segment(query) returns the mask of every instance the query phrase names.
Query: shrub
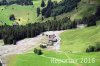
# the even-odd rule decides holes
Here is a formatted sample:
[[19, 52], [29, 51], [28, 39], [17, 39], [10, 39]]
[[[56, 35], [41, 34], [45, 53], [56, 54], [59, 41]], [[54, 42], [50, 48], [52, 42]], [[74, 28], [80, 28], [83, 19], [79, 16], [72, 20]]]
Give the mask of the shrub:
[[95, 47], [95, 51], [100, 51], [100, 42], [97, 42]]
[[40, 45], [40, 48], [47, 48], [47, 46], [45, 45]]
[[42, 55], [43, 54], [41, 50], [39, 49], [37, 52], [38, 55]]
[[38, 55], [42, 55], [43, 54], [42, 50], [34, 48], [34, 53]]
[[86, 50], [86, 52], [94, 52], [95, 51], [95, 47], [93, 46], [89, 46]]
[[35, 47], [34, 49], [34, 53], [37, 53], [37, 49]]
[[11, 16], [10, 14], [9, 20], [13, 21], [14, 19], [15, 21], [15, 17], [13, 13]]
[[96, 52], [100, 51], [100, 42], [96, 42], [96, 45], [94, 46], [89, 46], [86, 50], [86, 52]]
[[[3, 40], [5, 45], [8, 44], [13, 44], [13, 36], [8, 37], [10, 36], [4, 36]], [[15, 41], [14, 44], [16, 44]]]

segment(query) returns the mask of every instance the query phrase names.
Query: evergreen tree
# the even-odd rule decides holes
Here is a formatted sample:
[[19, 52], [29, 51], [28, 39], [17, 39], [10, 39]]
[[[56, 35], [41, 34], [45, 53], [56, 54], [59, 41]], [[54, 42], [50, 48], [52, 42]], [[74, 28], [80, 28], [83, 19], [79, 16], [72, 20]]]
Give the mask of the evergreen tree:
[[40, 8], [38, 6], [37, 11], [37, 18], [40, 14]]
[[53, 8], [53, 2], [50, 0], [48, 0], [47, 8]]
[[1, 60], [0, 62], [0, 66], [2, 66]]
[[8, 4], [7, 0], [2, 0], [2, 5], [8, 5]]
[[95, 19], [100, 20], [100, 6], [98, 6], [95, 14], [97, 18]]
[[45, 4], [44, 0], [42, 0], [41, 7], [45, 7], [46, 4]]
[[46, 18], [51, 16], [51, 8], [50, 8], [46, 11], [45, 15], [45, 19]]

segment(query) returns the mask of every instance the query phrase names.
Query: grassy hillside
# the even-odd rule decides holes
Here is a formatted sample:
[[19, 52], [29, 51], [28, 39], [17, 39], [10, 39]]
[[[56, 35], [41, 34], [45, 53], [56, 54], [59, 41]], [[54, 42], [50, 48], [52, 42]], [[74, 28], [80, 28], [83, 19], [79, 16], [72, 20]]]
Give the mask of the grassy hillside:
[[94, 45], [97, 43], [95, 42], [100, 42], [100, 36], [99, 38], [100, 34], [100, 26], [96, 27], [91, 27], [83, 29], [76, 29], [65, 31], [65, 32], [61, 34], [62, 42], [62, 43], [61, 47], [63, 51], [67, 51], [78, 52], [85, 52], [86, 48], [90, 45]]
[[[5, 24], [3, 23], [7, 23], [9, 25], [16, 24], [16, 22], [20, 24], [20, 25], [24, 25], [28, 23], [32, 23], [36, 22], [41, 21], [41, 18], [39, 17], [37, 17], [37, 7], [40, 7], [41, 3], [42, 0], [33, 0], [34, 5], [27, 6], [23, 6], [15, 4], [14, 5], [6, 6], [0, 6], [0, 23]], [[15, 21], [14, 22], [9, 20], [9, 16], [12, 14], [14, 14], [17, 20]], [[48, 0], [45, 0], [46, 4]], [[52, 0], [52, 1], [56, 1], [56, 0]], [[61, 0], [57, 0], [59, 2]], [[19, 20], [20, 18], [20, 22]]]
[[[22, 6], [14, 4], [15, 5], [5, 6], [0, 6], [0, 22], [4, 24], [5, 23], [9, 24], [10, 25], [17, 22], [18, 23], [22, 25], [24, 25], [28, 23], [32, 23], [42, 21], [41, 19], [41, 16], [37, 17], [37, 12], [36, 14], [37, 7], [40, 7], [41, 3], [42, 0], [33, 0], [34, 5], [32, 6], [33, 5], [29, 6]], [[90, 0], [90, 3], [89, 0], [81, 0], [81, 1], [78, 5], [77, 9], [73, 9], [73, 11], [59, 15], [58, 17], [57, 15], [57, 19], [61, 19], [68, 16], [70, 17], [72, 21], [75, 19], [81, 19], [85, 16], [88, 16], [95, 13], [96, 11], [96, 7], [100, 2], [99, 0], [93, 1], [95, 0]], [[12, 14], [14, 14], [17, 19], [15, 22], [14, 20], [14, 22], [9, 20], [9, 16]], [[52, 17], [48, 17], [50, 18], [45, 18], [43, 21], [44, 22], [48, 20], [52, 20], [55, 18]], [[60, 2], [62, 0], [51, 0], [54, 1]], [[48, 0], [45, 0], [46, 4]], [[20, 22], [19, 20], [20, 18]]]
[[[92, 14], [95, 14], [96, 10], [96, 5], [97, 7], [100, 3], [100, 0], [81, 0], [81, 2], [79, 2], [77, 8], [74, 9], [70, 12], [62, 14], [58, 16], [57, 15], [57, 19], [61, 19], [66, 17], [70, 17], [70, 18], [72, 22], [74, 19], [82, 19], [83, 17], [87, 17]], [[50, 18], [46, 18], [44, 21], [44, 22], [48, 20], [53, 20], [55, 18], [52, 17], [48, 17]]]
[[89, 0], [84, 1], [86, 0], [83, 0], [79, 3], [78, 8], [79, 9], [75, 9], [73, 15], [70, 16], [72, 21], [75, 19], [82, 19], [83, 17], [87, 17], [92, 14], [95, 14], [96, 10], [97, 3], [93, 2], [95, 1], [91, 2], [93, 1], [89, 2], [87, 1]]
[[[37, 16], [36, 11], [37, 7], [39, 7], [41, 2], [40, 0], [36, 0], [35, 2], [34, 0], [34, 6], [23, 6], [15, 4], [14, 5], [6, 6], [0, 6], [0, 20], [1, 20], [6, 23], [11, 25], [12, 23], [17, 22], [20, 24], [23, 24], [21, 25], [31, 22], [35, 22], [37, 20]], [[12, 14], [14, 14], [17, 20], [16, 21], [13, 22], [9, 20], [9, 16]], [[20, 18], [20, 21], [17, 21], [19, 20]]]
[[[19, 55], [11, 56], [7, 59], [9, 59], [8, 62], [9, 60], [8, 66], [48, 66], [46, 65], [51, 66], [99, 66], [100, 64], [100, 60], [99, 62], [100, 59], [97, 58], [100, 58], [99, 55], [100, 53], [89, 53], [91, 54], [85, 53], [80, 53], [82, 54], [78, 53], [76, 54], [72, 53], [74, 54], [66, 53], [56, 53], [58, 52], [54, 53], [56, 52], [50, 52], [52, 51], [46, 52], [45, 50], [45, 54], [41, 56], [39, 56], [35, 54], [31, 53], [23, 54]], [[64, 59], [78, 59], [78, 62], [76, 63], [62, 63], [64, 62], [60, 63], [52, 63], [51, 60], [53, 58], [55, 58], [59, 60]], [[81, 63], [82, 59], [81, 61], [82, 58], [91, 58], [89, 59], [95, 58], [96, 59], [94, 63], [83, 63], [85, 62]]]

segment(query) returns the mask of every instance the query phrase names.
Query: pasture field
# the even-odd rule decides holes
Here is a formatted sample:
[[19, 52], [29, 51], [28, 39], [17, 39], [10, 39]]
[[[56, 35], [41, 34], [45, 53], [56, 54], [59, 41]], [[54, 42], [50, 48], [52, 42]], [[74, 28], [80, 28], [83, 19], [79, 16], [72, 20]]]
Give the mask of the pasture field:
[[[18, 23], [20, 25], [26, 25], [28, 23], [32, 23], [41, 21], [41, 16], [37, 17], [37, 8], [41, 6], [41, 1], [43, 0], [33, 0], [33, 4], [35, 5], [23, 6], [15, 4], [8, 6], [0, 6], [0, 25], [4, 25], [5, 23], [9, 25], [15, 24]], [[16, 20], [14, 21], [10, 21], [9, 19], [10, 14], [11, 15], [14, 14], [16, 18]], [[45, 0], [45, 2], [46, 4], [48, 0]], [[58, 2], [62, 0], [57, 0], [57, 3]], [[56, 0], [52, 0], [52, 1], [56, 1]]]
[[67, 51], [78, 52], [85, 52], [87, 47], [90, 45], [94, 45], [97, 43], [95, 42], [100, 42], [100, 36], [99, 38], [100, 34], [100, 26], [95, 26], [97, 27], [90, 27], [83, 29], [76, 29], [68, 30], [62, 33], [61, 36], [62, 41], [60, 42], [62, 43], [61, 47], [63, 51]]
[[[44, 22], [48, 20], [52, 20], [55, 18], [52, 17], [46, 18], [42, 21], [41, 17], [42, 19], [41, 14], [38, 18], [37, 15], [37, 7], [40, 7], [41, 3], [42, 0], [33, 0], [34, 5], [27, 6], [23, 6], [15, 4], [8, 6], [0, 6], [0, 25], [3, 25], [5, 23], [9, 25], [15, 24], [18, 23], [21, 25], [24, 25], [28, 23], [40, 22]], [[89, 1], [87, 0], [82, 0], [78, 5], [77, 9], [73, 9], [73, 11], [59, 15], [57, 17], [58, 20], [60, 18], [61, 19], [68, 16], [69, 17], [70, 17], [72, 21], [75, 19], [83, 19], [81, 18], [86, 17], [90, 15], [95, 13], [96, 11], [96, 9], [97, 3], [92, 4], [86, 3]], [[14, 14], [16, 18], [16, 20], [14, 21], [10, 21], [9, 18], [9, 16], [12, 14]], [[51, 0], [54, 1], [60, 2], [62, 0]], [[49, 0], [45, 0], [46, 5], [47, 3], [47, 1]], [[99, 0], [96, 1], [99, 2]]]
[[[19, 5], [15, 4], [8, 6], [0, 6], [0, 23], [2, 21], [4, 23], [8, 23], [6, 24], [11, 25], [17, 22], [18, 23], [21, 25], [24, 25], [28, 23], [35, 23], [33, 22], [37, 21], [38, 17], [37, 19], [37, 12], [36, 11], [37, 7], [40, 7], [41, 0], [36, 0], [35, 2], [34, 0], [34, 5], [24, 6]], [[16, 18], [16, 20], [14, 21], [10, 21], [9, 18], [9, 16], [12, 14], [14, 14]]]
[[[65, 53], [67, 54], [63, 53], [61, 53], [49, 51], [46, 52], [45, 50], [45, 54], [40, 56], [33, 53], [29, 53], [25, 54], [17, 55], [9, 57], [11, 59], [7, 60], [10, 62], [8, 62], [8, 66], [48, 66], [46, 65], [51, 66], [99, 66], [100, 64], [100, 55], [99, 57], [100, 53], [96, 52], [97, 53]], [[63, 61], [62, 60], [66, 60], [68, 59], [75, 59], [73, 60], [77, 59], [78, 61], [74, 63], [67, 62], [63, 63], [65, 62]], [[82, 59], [86, 59], [84, 58], [91, 59], [91, 62], [86, 61], [88, 62], [82, 62]], [[54, 58], [58, 60], [60, 60], [62, 61], [59, 63], [60, 62], [56, 63], [58, 62], [53, 62], [52, 59]], [[95, 61], [92, 62], [92, 58], [93, 60], [95, 57]]]

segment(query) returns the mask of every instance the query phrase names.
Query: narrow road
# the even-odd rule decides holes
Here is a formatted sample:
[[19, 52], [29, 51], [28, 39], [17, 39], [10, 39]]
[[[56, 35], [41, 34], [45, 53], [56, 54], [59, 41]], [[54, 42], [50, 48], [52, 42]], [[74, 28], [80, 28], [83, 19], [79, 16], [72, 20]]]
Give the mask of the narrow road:
[[37, 46], [36, 44], [41, 40], [42, 40], [42, 38], [40, 34], [39, 36], [38, 36], [34, 38], [27, 38], [20, 41], [18, 41], [16, 45], [8, 45], [0, 46], [0, 56], [4, 56], [12, 54], [21, 54], [28, 51], [29, 50], [30, 50]]

